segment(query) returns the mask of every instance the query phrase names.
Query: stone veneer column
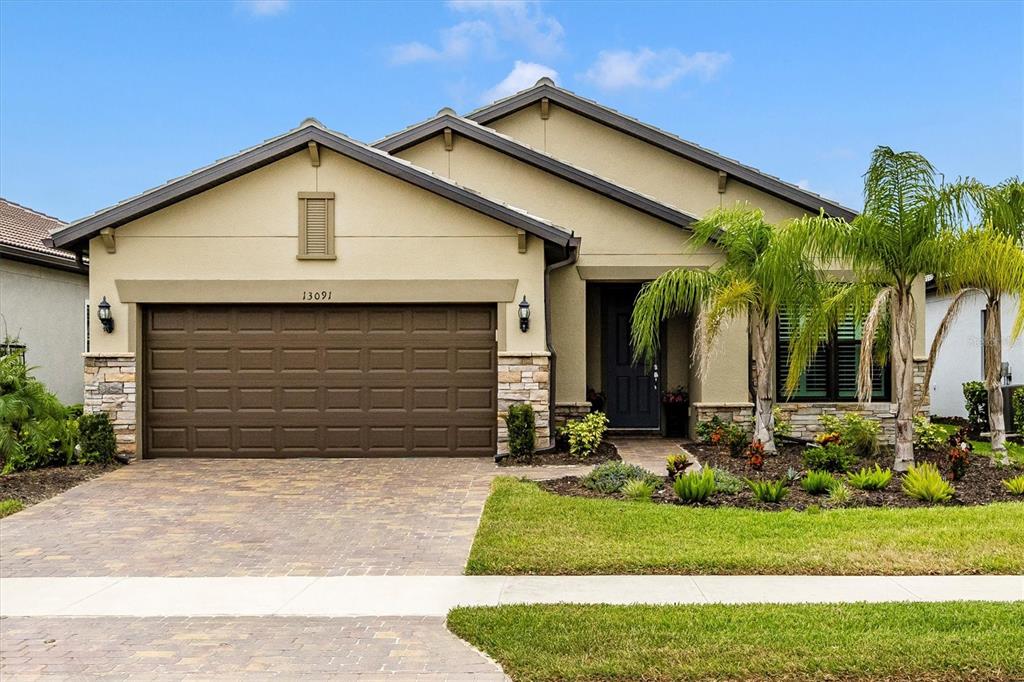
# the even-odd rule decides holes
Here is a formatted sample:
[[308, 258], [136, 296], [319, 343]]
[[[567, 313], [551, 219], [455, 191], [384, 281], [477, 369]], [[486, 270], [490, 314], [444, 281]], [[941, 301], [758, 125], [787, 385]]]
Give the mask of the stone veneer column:
[[498, 452], [502, 454], [507, 453], [507, 427], [503, 417], [510, 404], [529, 402], [533, 407], [536, 424], [536, 446], [538, 450], [550, 446], [550, 354], [546, 352], [498, 352]]
[[583, 401], [581, 402], [555, 402], [555, 409], [554, 420], [557, 427], [563, 426], [567, 421], [582, 418], [591, 412], [592, 406], [589, 401]]
[[136, 408], [136, 362], [134, 353], [84, 353], [85, 376], [84, 412], [89, 413], [106, 413], [113, 426], [118, 452], [129, 455], [134, 458], [138, 457], [136, 426], [137, 415]]
[[753, 403], [749, 402], [696, 402], [692, 406], [697, 423], [710, 420], [716, 416], [721, 420], [727, 422], [733, 422], [742, 426], [747, 433], [752, 434], [753, 430]]

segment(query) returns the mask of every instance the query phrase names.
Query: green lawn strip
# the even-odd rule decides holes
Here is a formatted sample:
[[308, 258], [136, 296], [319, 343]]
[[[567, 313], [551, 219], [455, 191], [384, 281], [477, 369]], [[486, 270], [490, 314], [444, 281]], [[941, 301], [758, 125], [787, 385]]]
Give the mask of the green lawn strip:
[[1016, 574], [1024, 571], [1024, 503], [1005, 503], [974, 507], [941, 507], [905, 509], [864, 508], [813, 512], [766, 512], [735, 508], [696, 508], [557, 496], [543, 491], [533, 483], [502, 476], [494, 481], [465, 571], [469, 574], [898, 574]]
[[1024, 674], [1024, 603], [945, 602], [812, 605], [701, 605], [679, 606], [531, 605], [454, 609], [447, 618], [451, 631], [497, 660], [516, 682], [591, 680], [613, 681], [720, 680], [1020, 680]]
[[23, 503], [19, 500], [15, 499], [8, 499], [0, 501], [0, 519], [22, 510], [24, 507]]
[[[1012, 442], [1007, 441], [1006, 446], [1010, 459], [1017, 464], [1024, 466], [1024, 445], [1020, 445]], [[992, 458], [991, 442], [987, 440], [971, 440], [975, 454]], [[937, 424], [945, 433], [947, 438], [957, 431], [957, 426], [946, 424]]]

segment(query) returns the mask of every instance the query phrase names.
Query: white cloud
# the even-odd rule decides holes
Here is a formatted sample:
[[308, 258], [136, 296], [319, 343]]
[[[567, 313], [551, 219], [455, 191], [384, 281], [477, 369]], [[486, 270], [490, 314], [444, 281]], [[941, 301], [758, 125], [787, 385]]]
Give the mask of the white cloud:
[[487, 22], [477, 20], [463, 22], [442, 31], [438, 48], [417, 41], [396, 46], [392, 50], [391, 62], [395, 64], [404, 64], [422, 61], [435, 61], [465, 59], [471, 56], [474, 52], [493, 53], [495, 48], [493, 30]]
[[795, 183], [799, 188], [806, 191], [810, 191], [811, 187], [809, 179], [801, 179]]
[[672, 48], [656, 51], [645, 47], [634, 51], [622, 50], [600, 52], [596, 61], [584, 75], [584, 79], [606, 90], [631, 88], [664, 89], [684, 76], [693, 75], [705, 81], [714, 78], [721, 69], [731, 61], [731, 54], [718, 52], [700, 52], [686, 54]]
[[511, 72], [499, 83], [485, 93], [482, 98], [485, 103], [502, 98], [533, 86], [539, 79], [546, 76], [553, 80], [557, 80], [557, 71], [545, 65], [517, 60]]
[[283, 12], [287, 9], [289, 4], [288, 0], [237, 0], [236, 5], [253, 16], [270, 16], [279, 14]]
[[539, 2], [528, 0], [449, 0], [448, 5], [451, 9], [461, 12], [472, 12], [490, 17], [497, 25], [498, 33], [503, 40], [520, 45], [535, 54], [548, 57], [554, 56], [562, 52], [563, 48], [564, 29], [558, 20], [546, 14]]

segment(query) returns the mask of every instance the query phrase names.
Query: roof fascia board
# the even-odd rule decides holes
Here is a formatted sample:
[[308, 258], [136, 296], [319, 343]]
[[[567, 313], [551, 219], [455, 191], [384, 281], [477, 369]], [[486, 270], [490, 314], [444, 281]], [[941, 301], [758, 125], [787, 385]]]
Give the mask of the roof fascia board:
[[496, 120], [530, 106], [545, 97], [556, 104], [585, 117], [711, 169], [725, 171], [732, 178], [806, 209], [817, 211], [823, 207], [828, 214], [851, 221], [858, 213], [843, 206], [811, 196], [799, 189], [693, 144], [674, 137], [598, 104], [586, 100], [559, 88], [543, 84], [470, 113], [466, 117], [482, 125], [487, 125]]
[[671, 224], [688, 229], [697, 219], [690, 215], [628, 189], [507, 138], [489, 129], [446, 114], [377, 142], [376, 147], [393, 154], [409, 148], [444, 131], [448, 128], [484, 146], [517, 159], [532, 166]]
[[54, 245], [64, 247], [89, 239], [105, 227], [117, 227], [281, 159], [299, 151], [305, 151], [309, 142], [314, 141], [331, 150], [477, 211], [495, 219], [561, 245], [568, 243], [571, 233], [531, 217], [392, 158], [315, 126], [306, 126], [153, 190], [77, 222], [53, 234]]
[[88, 274], [88, 264], [84, 263], [80, 265], [74, 260], [11, 245], [7, 244], [0, 244], [0, 255], [11, 260], [28, 263], [75, 273]]

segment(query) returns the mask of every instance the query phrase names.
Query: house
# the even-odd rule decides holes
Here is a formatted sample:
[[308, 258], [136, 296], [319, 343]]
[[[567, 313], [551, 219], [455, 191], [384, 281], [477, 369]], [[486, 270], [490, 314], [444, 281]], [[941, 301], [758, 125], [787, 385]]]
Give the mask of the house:
[[61, 221], [0, 197], [0, 341], [11, 340], [24, 345], [26, 363], [37, 368], [33, 374], [66, 404], [81, 403], [83, 394], [83, 352], [87, 350], [88, 285], [88, 265], [75, 252], [49, 247], [44, 244], [52, 232], [66, 225]]
[[[936, 415], [966, 417], [967, 413], [962, 384], [971, 381], [984, 381], [984, 329], [988, 303], [981, 292], [968, 295], [946, 337], [937, 357], [931, 380], [930, 393], [931, 412]], [[1001, 299], [1002, 360], [1005, 366], [1004, 384], [1012, 386], [1024, 385], [1024, 337], [1012, 342], [1011, 334], [1018, 307], [1017, 298], [1006, 295]], [[926, 299], [927, 340], [931, 345], [938, 327], [948, 310], [953, 297], [939, 291], [933, 282], [929, 282]], [[1007, 426], [1012, 429], [1014, 424], [1011, 404], [1007, 401], [1005, 405], [1005, 415]]]
[[[685, 385], [691, 397], [691, 421], [716, 416], [749, 421], [749, 351], [743, 320], [730, 327], [704, 374], [691, 367], [692, 324], [684, 317], [667, 323], [663, 357], [650, 374], [630, 362], [629, 315], [639, 285], [674, 267], [708, 268], [721, 257], [714, 247], [687, 252], [688, 225], [715, 207], [749, 201], [774, 221], [818, 211], [850, 219], [852, 210], [585, 99], [542, 79], [536, 86], [461, 117], [450, 109], [368, 146], [309, 119], [292, 131], [78, 221], [53, 236], [58, 247], [90, 253], [90, 297], [110, 302], [111, 329], [96, 335], [86, 369], [87, 409], [111, 412], [124, 450], [135, 450], [139, 436], [145, 456], [285, 456], [492, 455], [504, 445], [501, 411], [513, 402], [531, 402], [536, 411], [540, 445], [548, 444], [554, 422], [590, 411], [587, 395], [603, 394], [611, 426], [655, 433], [662, 427], [661, 391]], [[797, 401], [787, 405], [800, 429], [813, 429], [818, 415], [854, 398], [846, 390], [855, 373], [847, 353], [858, 344], [854, 335], [826, 348]], [[886, 401], [866, 409], [891, 421], [892, 408]]]

